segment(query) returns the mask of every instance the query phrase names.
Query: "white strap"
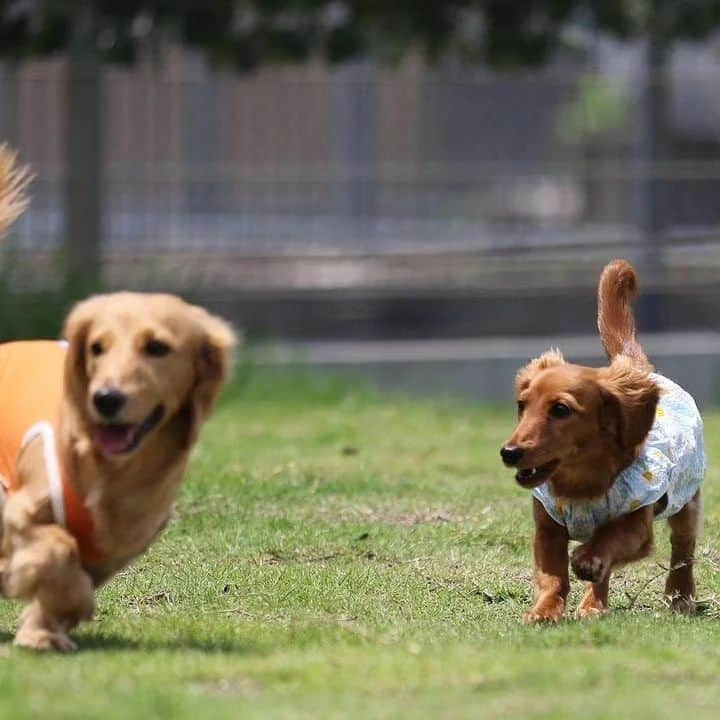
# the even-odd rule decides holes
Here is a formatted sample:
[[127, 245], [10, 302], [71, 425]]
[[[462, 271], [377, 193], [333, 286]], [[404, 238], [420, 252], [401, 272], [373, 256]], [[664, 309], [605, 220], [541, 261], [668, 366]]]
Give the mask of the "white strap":
[[43, 443], [43, 456], [47, 474], [50, 499], [55, 523], [63, 527], [66, 525], [65, 511], [61, 476], [56, 450], [55, 436], [54, 431], [50, 423], [46, 421], [40, 421], [29, 428], [24, 437], [22, 444], [23, 448], [37, 436], [41, 436]]

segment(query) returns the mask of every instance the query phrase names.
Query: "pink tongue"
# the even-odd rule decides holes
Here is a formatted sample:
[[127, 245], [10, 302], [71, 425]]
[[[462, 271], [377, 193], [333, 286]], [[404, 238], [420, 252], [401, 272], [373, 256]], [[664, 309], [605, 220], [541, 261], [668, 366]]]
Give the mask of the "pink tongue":
[[133, 425], [116, 425], [112, 426], [101, 426], [95, 429], [95, 439], [96, 443], [103, 452], [107, 454], [116, 454], [126, 452], [131, 445], [133, 440]]

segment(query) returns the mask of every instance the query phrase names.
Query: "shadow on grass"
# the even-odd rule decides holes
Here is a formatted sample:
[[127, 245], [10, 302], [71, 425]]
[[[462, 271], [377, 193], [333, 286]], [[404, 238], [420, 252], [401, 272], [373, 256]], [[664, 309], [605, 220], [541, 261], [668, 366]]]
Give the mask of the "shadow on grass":
[[545, 635], [563, 635], [568, 632], [580, 632], [602, 637], [606, 635], [624, 643], [622, 634], [618, 635], [618, 630], [626, 622], [636, 623], [638, 619], [643, 619], [650, 623], [672, 621], [702, 625], [716, 623], [718, 616], [717, 610], [707, 602], [699, 602], [695, 611], [687, 613], [677, 612], [665, 607], [660, 611], [665, 613], [658, 615], [658, 607], [650, 604], [631, 607], [617, 606], [611, 607], [610, 611], [601, 617], [581, 619], [576, 618], [573, 611], [568, 612], [563, 618], [556, 622], [542, 622], [530, 624], [518, 624], [525, 632], [520, 637], [522, 642], [533, 636], [538, 637]]
[[[197, 638], [185, 637], [169, 638], [165, 640], [157, 639], [133, 639], [117, 634], [108, 633], [100, 635], [84, 635], [80, 633], [71, 633], [71, 637], [78, 644], [78, 654], [82, 655], [87, 652], [152, 652], [173, 651], [186, 652], [191, 651], [208, 654], [257, 655], [264, 655], [268, 653], [269, 648], [260, 644], [238, 640], [216, 640], [209, 638], [205, 641]], [[0, 646], [11, 646], [14, 638], [14, 632], [8, 631], [0, 631]], [[30, 654], [35, 654], [34, 650], [24, 650]], [[45, 651], [40, 651], [39, 655], [46, 655]]]
[[268, 647], [240, 639], [230, 639], [220, 640], [212, 638], [204, 639], [193, 637], [178, 637], [163, 639], [134, 639], [118, 634], [104, 633], [85, 636], [81, 634], [73, 636], [79, 647], [80, 652], [125, 651], [133, 652], [176, 651], [193, 651], [211, 654], [251, 654], [262, 655], [268, 653]]

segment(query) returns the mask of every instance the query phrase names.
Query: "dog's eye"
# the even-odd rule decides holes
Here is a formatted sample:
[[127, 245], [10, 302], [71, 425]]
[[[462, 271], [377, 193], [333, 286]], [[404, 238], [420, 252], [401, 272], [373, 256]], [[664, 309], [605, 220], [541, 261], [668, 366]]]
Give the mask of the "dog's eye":
[[152, 339], [147, 342], [143, 351], [149, 356], [154, 357], [163, 357], [169, 354], [171, 350], [170, 346], [166, 343], [156, 339]]
[[517, 408], [518, 416], [522, 415], [525, 409], [526, 403], [523, 401], [518, 401], [517, 404]]
[[570, 415], [572, 411], [570, 407], [563, 403], [555, 403], [550, 409], [550, 414], [552, 418], [558, 419], [562, 419], [566, 418]]
[[93, 356], [98, 356], [102, 354], [104, 349], [100, 341], [94, 341], [90, 346], [90, 351]]

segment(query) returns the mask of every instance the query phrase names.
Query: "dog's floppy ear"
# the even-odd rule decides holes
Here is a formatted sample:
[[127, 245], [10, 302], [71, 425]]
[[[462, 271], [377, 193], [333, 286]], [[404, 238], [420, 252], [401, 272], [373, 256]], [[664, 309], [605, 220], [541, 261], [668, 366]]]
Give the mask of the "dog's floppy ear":
[[225, 321], [199, 307], [193, 307], [192, 312], [199, 328], [198, 340], [196, 350], [196, 379], [192, 390], [188, 409], [190, 414], [188, 433], [188, 444], [192, 444], [197, 437], [200, 427], [210, 414], [220, 391], [230, 374], [235, 348], [238, 343], [237, 335]]
[[542, 370], [565, 364], [565, 360], [562, 354], [559, 350], [553, 348], [534, 359], [524, 367], [517, 372], [515, 384], [517, 394], [528, 387], [536, 375]]
[[654, 422], [660, 392], [658, 386], [649, 376], [647, 372], [633, 366], [631, 359], [624, 356], [617, 356], [610, 366], [599, 371], [598, 380], [603, 400], [601, 411], [601, 424], [605, 430], [614, 435], [620, 449], [625, 452], [633, 451], [645, 440]]
[[85, 401], [89, 379], [87, 373], [86, 361], [87, 337], [92, 321], [96, 316], [104, 300], [103, 296], [94, 296], [75, 305], [69, 314], [64, 325], [63, 336], [68, 341], [68, 350], [65, 362], [65, 390], [69, 398], [76, 407], [82, 407]]

